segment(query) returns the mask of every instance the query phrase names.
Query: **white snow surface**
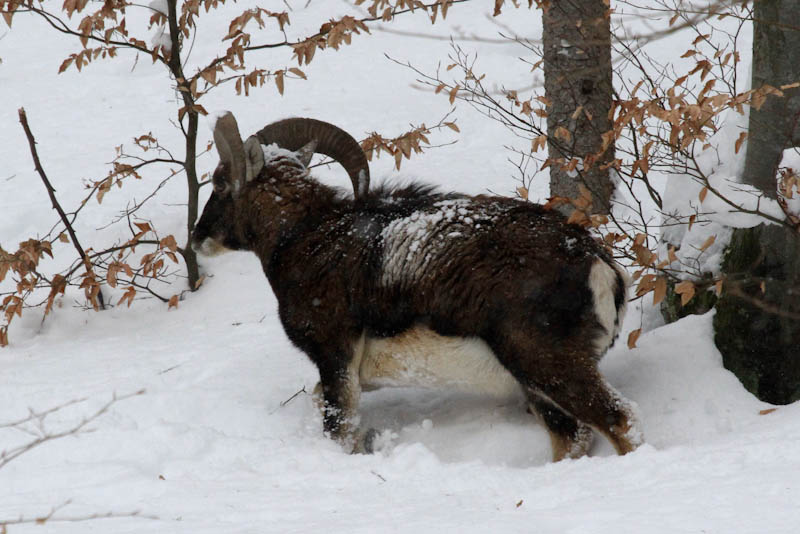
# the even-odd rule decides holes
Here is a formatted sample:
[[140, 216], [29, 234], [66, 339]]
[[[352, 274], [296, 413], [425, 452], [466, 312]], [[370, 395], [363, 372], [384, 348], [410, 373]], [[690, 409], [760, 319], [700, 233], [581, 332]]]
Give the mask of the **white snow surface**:
[[156, 27], [153, 31], [153, 35], [151, 39], [151, 46], [156, 47], [161, 46], [167, 51], [171, 51], [172, 43], [166, 25], [161, 25]]
[[[82, 297], [71, 289], [44, 323], [39, 310], [28, 310], [11, 325], [11, 346], [0, 350], [0, 425], [74, 400], [86, 399], [44, 419], [44, 429], [52, 433], [76, 424], [112, 398], [144, 389], [144, 394], [115, 403], [82, 434], [47, 442], [0, 468], [0, 521], [41, 516], [60, 505], [56, 518], [139, 511], [143, 516], [10, 526], [9, 533], [371, 533], [375, 532], [664, 533], [794, 533], [800, 525], [800, 404], [774, 408], [753, 398], [723, 366], [713, 342], [712, 315], [688, 318], [642, 335], [633, 351], [619, 341], [600, 366], [610, 383], [639, 407], [646, 445], [622, 458], [599, 436], [588, 458], [551, 463], [549, 438], [518, 398], [499, 399], [455, 392], [392, 388], [362, 395], [362, 423], [382, 431], [380, 453], [350, 456], [321, 433], [321, 419], [309, 394], [319, 377], [315, 368], [286, 338], [278, 321], [276, 303], [255, 256], [235, 252], [202, 262], [208, 278], [201, 291], [186, 295], [175, 311], [152, 299], [94, 314], [73, 305]], [[149, 131], [179, 156], [181, 136], [173, 127], [177, 108], [171, 85], [160, 66], [129, 54], [56, 75], [60, 63], [80, 46], [19, 13], [11, 30], [0, 35], [0, 126], [0, 243], [7, 251], [26, 238], [46, 232], [57, 219], [32, 165], [16, 109], [25, 106], [42, 161], [64, 206], [72, 210], [84, 196], [83, 180], [105, 177], [116, 146]], [[338, 124], [358, 138], [371, 131], [399, 135], [410, 123], [433, 122], [450, 109], [446, 98], [412, 90], [415, 74], [383, 58], [384, 51], [429, 72], [448, 54], [447, 41], [417, 40], [376, 30], [338, 51], [319, 51], [311, 65], [302, 67], [310, 81], [287, 80], [284, 98], [270, 85], [244, 99], [226, 85], [202, 100], [205, 109], [232, 109], [244, 137], [280, 117], [310, 116]], [[468, 193], [495, 191], [511, 195], [517, 184], [504, 145], [524, 143], [464, 105], [455, 114], [461, 132], [458, 142], [403, 162], [404, 174]], [[93, 201], [75, 222], [78, 235], [99, 245], [127, 236], [120, 224], [99, 231], [131, 198], [147, 195], [168, 172], [146, 169], [142, 181], [129, 180], [121, 193], [114, 187], [99, 206]], [[398, 19], [394, 29], [446, 33], [462, 27], [494, 38], [497, 28], [482, 16], [492, 3], [453, 5], [445, 22], [430, 26], [422, 16]], [[183, 185], [179, 176], [138, 214], [185, 243]], [[520, 50], [516, 46], [466, 42], [479, 50], [479, 65], [511, 86], [528, 86], [528, 67], [516, 63]], [[229, 20], [256, 3], [244, 0], [199, 20], [202, 35], [195, 42], [187, 73], [219, 53], [213, 44], [226, 34]], [[345, 3], [294, 1], [289, 39], [314, 32], [324, 21], [347, 13]], [[536, 33], [539, 16], [505, 6], [502, 23], [525, 34]], [[55, 272], [72, 260], [71, 245], [57, 243], [43, 269]], [[31, 439], [31, 434], [0, 426], [0, 453]], [[345, 173], [335, 166], [312, 170], [324, 181], [348, 187]], [[261, 67], [291, 65], [290, 50], [257, 57]], [[387, 157], [371, 161], [373, 182], [395, 174]], [[215, 154], [200, 157], [201, 172], [212, 171], [218, 159]], [[149, 13], [136, 18], [131, 8], [128, 27], [146, 28]], [[545, 179], [534, 184], [531, 198], [547, 197]], [[257, 3], [276, 12], [286, 8], [283, 1]], [[210, 141], [210, 132], [201, 130], [199, 147]], [[661, 40], [659, 49], [684, 50]], [[632, 312], [626, 329], [639, 327]], [[433, 143], [450, 142], [451, 132]], [[264, 38], [284, 39], [277, 31]]]
[[[159, 46], [164, 47], [165, 51], [170, 51], [172, 47], [172, 43], [170, 37], [167, 25], [162, 23], [154, 26], [152, 30], [151, 45], [155, 47]], [[166, 0], [153, 0], [147, 5], [151, 10], [166, 15], [168, 14], [168, 5]]]
[[[780, 163], [780, 167], [786, 167], [793, 170], [796, 175], [800, 170], [800, 152], [797, 148], [785, 149]], [[782, 195], [785, 202], [790, 213], [796, 216], [800, 216], [800, 186], [794, 186], [792, 191]]]
[[168, 4], [167, 0], [152, 0], [148, 3], [148, 7], [155, 11], [162, 13], [166, 15], [168, 12]]

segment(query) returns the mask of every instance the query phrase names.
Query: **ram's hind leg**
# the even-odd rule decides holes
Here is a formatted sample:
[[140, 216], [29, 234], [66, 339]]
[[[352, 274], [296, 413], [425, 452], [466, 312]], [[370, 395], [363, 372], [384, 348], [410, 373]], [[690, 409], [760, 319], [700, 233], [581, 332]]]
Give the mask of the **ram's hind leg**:
[[579, 365], [560, 376], [556, 375], [550, 380], [545, 379], [537, 383], [542, 392], [557, 405], [580, 421], [591, 426], [605, 435], [615, 448], [618, 454], [625, 454], [634, 450], [644, 442], [639, 423], [632, 404], [608, 384], [593, 365]]
[[528, 395], [530, 410], [541, 418], [547, 429], [550, 436], [553, 456], [553, 461], [559, 461], [566, 458], [579, 458], [587, 454], [592, 444], [594, 434], [591, 428], [565, 412], [534, 390], [529, 390]]
[[496, 339], [493, 349], [503, 363], [527, 390], [539, 395], [540, 403], [534, 406], [544, 419], [553, 440], [555, 458], [563, 454], [563, 449], [583, 442], [586, 431], [581, 424], [589, 426], [600, 432], [609, 439], [620, 455], [633, 451], [644, 441], [632, 404], [612, 388], [598, 372], [596, 350], [579, 339], [565, 339], [548, 346], [537, 338], [538, 345], [535, 351], [530, 350], [531, 340], [519, 333], [524, 329], [516, 329], [504, 338]]

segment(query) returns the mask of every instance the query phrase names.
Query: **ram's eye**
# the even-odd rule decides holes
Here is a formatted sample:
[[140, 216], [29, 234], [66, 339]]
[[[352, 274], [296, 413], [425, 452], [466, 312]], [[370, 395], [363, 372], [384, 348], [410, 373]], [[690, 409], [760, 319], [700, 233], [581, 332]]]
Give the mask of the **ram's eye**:
[[228, 183], [222, 180], [213, 180], [213, 186], [214, 192], [219, 195], [223, 195], [228, 192], [230, 187]]
[[227, 167], [224, 163], [220, 163], [214, 171], [211, 181], [215, 193], [219, 195], [226, 195], [230, 190], [230, 185], [227, 176]]

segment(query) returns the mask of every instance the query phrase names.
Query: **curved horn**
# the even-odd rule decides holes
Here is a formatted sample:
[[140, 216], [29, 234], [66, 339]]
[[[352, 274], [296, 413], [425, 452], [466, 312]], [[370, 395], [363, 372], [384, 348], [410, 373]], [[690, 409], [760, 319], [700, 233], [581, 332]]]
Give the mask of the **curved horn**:
[[223, 112], [217, 119], [213, 129], [213, 137], [222, 163], [225, 164], [230, 174], [230, 180], [234, 194], [238, 194], [246, 182], [246, 162], [244, 148], [236, 120], [230, 112]]
[[358, 142], [345, 131], [329, 123], [309, 118], [290, 118], [270, 124], [255, 134], [263, 145], [275, 143], [282, 148], [293, 151], [297, 151], [311, 141], [317, 140], [315, 152], [324, 154], [333, 158], [345, 168], [353, 184], [354, 196], [357, 200], [365, 196], [368, 192], [370, 179], [368, 162], [365, 155]]

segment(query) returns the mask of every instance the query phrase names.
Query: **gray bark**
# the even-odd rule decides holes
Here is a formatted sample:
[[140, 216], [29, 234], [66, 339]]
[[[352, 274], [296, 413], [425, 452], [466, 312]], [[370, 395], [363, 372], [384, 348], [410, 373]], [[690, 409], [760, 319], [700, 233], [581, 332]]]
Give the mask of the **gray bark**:
[[[754, 24], [752, 88], [756, 89], [766, 84], [776, 87], [800, 81], [800, 3], [796, 0], [759, 0], [754, 3]], [[797, 124], [800, 113], [800, 88], [785, 90], [785, 97], [770, 96], [759, 110], [751, 109], [749, 123], [749, 136], [743, 181], [758, 188], [769, 198], [777, 198], [775, 174], [784, 149], [800, 145], [800, 129]]]
[[[573, 157], [583, 158], [600, 151], [602, 144], [601, 135], [611, 129], [611, 122], [608, 116], [612, 101], [611, 37], [607, 5], [601, 0], [561, 0], [550, 3], [543, 16], [543, 28], [545, 95], [550, 101], [547, 120], [549, 158], [568, 161]], [[571, 176], [557, 165], [550, 166], [550, 195], [572, 198], [579, 197], [578, 183], [583, 183], [593, 195], [592, 213], [608, 213], [613, 186], [608, 169], [600, 170], [599, 166], [614, 159], [613, 143], [594, 164], [580, 172], [577, 177]], [[560, 126], [570, 133], [570, 139], [559, 138], [555, 134]], [[575, 111], [582, 107], [575, 118]]]
[[198, 215], [199, 182], [197, 178], [196, 163], [196, 151], [198, 120], [198, 113], [193, 107], [195, 102], [184, 74], [181, 59], [182, 46], [178, 24], [177, 0], [167, 0], [168, 8], [168, 23], [171, 41], [171, 54], [169, 60], [169, 68], [178, 85], [179, 92], [187, 109], [188, 125], [184, 132], [186, 149], [185, 153], [184, 168], [186, 173], [188, 198], [187, 203], [187, 241], [181, 252], [187, 267], [187, 281], [190, 290], [194, 291], [197, 287], [197, 283], [200, 277], [196, 254], [191, 246], [192, 234]]
[[800, 240], [795, 232], [776, 225], [760, 225], [753, 228], [735, 230], [722, 268], [728, 278], [714, 317], [715, 342], [723, 357], [724, 366], [736, 375], [746, 388], [762, 400], [776, 404], [787, 404], [800, 399]]
[[[764, 224], [755, 227], [735, 229], [722, 268], [727, 279], [714, 318], [715, 342], [722, 354], [724, 363], [750, 391], [763, 400], [777, 404], [786, 404], [800, 399], [800, 237], [795, 230], [781, 226]], [[767, 84], [777, 87], [800, 80], [800, 3], [795, 0], [759, 0], [754, 3], [753, 89]], [[756, 187], [768, 197], [777, 198], [776, 175], [783, 149], [799, 145], [797, 120], [800, 109], [800, 92], [794, 88], [781, 97], [769, 96], [760, 110], [751, 109], [748, 144], [743, 181]]]

